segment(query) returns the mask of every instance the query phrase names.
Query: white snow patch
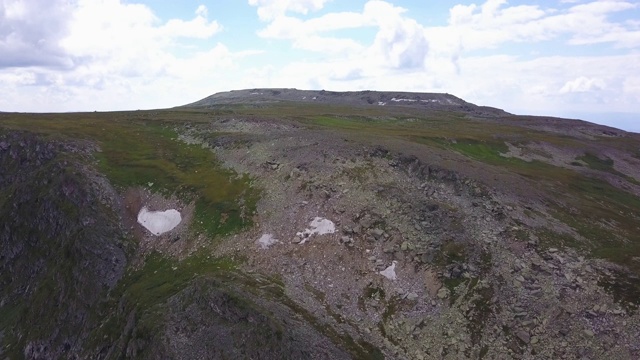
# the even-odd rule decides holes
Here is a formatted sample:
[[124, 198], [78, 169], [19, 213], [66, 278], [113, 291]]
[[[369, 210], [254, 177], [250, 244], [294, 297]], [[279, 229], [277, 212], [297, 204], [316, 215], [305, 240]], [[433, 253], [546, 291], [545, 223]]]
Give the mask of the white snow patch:
[[150, 211], [144, 206], [140, 211], [137, 218], [138, 223], [157, 236], [167, 232], [176, 227], [182, 221], [181, 215], [177, 210], [171, 209], [164, 211]]
[[379, 272], [379, 274], [383, 275], [385, 277], [390, 280], [396, 280], [396, 276], [395, 269], [397, 262], [396, 260], [393, 260], [391, 265], [384, 270]]
[[300, 243], [301, 244], [305, 243], [311, 236], [316, 234], [319, 235], [330, 234], [335, 232], [335, 224], [330, 220], [319, 217], [315, 217], [310, 223], [308, 228], [301, 232], [295, 234], [303, 239]]
[[379, 101], [378, 104], [379, 106], [383, 106], [386, 105], [386, 102]]
[[264, 234], [255, 242], [257, 242], [259, 246], [263, 249], [267, 249], [272, 245], [273, 245], [279, 241], [271, 234]]
[[395, 97], [391, 99], [391, 101], [398, 102], [414, 102], [418, 100], [413, 99], [397, 98], [396, 99]]

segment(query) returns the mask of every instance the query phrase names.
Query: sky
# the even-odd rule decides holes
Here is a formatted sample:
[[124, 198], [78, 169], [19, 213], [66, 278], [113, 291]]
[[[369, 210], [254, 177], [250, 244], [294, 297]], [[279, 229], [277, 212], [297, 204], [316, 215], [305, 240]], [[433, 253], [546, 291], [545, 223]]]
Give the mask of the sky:
[[498, 107], [513, 113], [578, 118], [640, 132], [640, 1], [606, 0], [509, 1], [375, 0], [178, 0], [0, 0], [0, 111], [41, 112], [96, 111], [166, 108], [193, 102], [217, 92], [251, 88], [276, 87], [340, 91], [371, 90], [442, 92], [453, 94], [475, 104]]

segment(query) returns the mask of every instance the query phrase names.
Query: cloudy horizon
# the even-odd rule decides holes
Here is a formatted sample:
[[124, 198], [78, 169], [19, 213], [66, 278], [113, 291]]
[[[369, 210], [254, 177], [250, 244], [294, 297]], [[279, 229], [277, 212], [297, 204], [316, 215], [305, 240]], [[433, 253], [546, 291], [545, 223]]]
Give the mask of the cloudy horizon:
[[241, 89], [278, 87], [316, 90], [349, 91], [366, 90], [391, 91], [446, 92], [477, 104], [501, 108], [512, 113], [577, 118], [640, 132], [640, 6], [637, 2], [613, 0], [565, 0], [540, 2], [495, 0], [479, 1], [458, 1], [376, 0], [347, 2], [334, 0], [234, 0], [169, 2], [157, 0], [0, 0], [0, 111], [41, 112], [100, 111], [166, 108], [190, 103], [217, 92]]

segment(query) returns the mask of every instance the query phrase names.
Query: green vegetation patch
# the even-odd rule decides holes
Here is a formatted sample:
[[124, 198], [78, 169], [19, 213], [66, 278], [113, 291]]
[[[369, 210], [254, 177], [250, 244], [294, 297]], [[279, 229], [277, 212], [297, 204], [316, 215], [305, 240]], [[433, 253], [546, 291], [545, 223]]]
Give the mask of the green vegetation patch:
[[134, 304], [141, 309], [147, 309], [164, 301], [184, 288], [190, 280], [199, 276], [229, 271], [235, 268], [234, 262], [226, 258], [212, 258], [203, 253], [194, 255], [180, 262], [166, 258], [157, 252], [147, 256], [143, 269], [128, 273], [119, 284], [116, 293], [122, 293]]
[[502, 156], [508, 152], [508, 147], [503, 141], [495, 140], [490, 140], [482, 141], [471, 139], [463, 139], [449, 144], [450, 148], [472, 159], [492, 165], [504, 167], [516, 173], [529, 178], [535, 179], [539, 178], [543, 179], [547, 179], [555, 174], [560, 175], [565, 172], [562, 169], [542, 161], [534, 160], [528, 162], [518, 158]]
[[[557, 208], [554, 216], [571, 227], [591, 243], [584, 246], [591, 251], [594, 256], [606, 258], [615, 262], [634, 267], [640, 272], [640, 264], [628, 260], [634, 257], [640, 256], [640, 227], [638, 223], [638, 214], [640, 214], [640, 199], [633, 195], [617, 188], [604, 181], [592, 178], [580, 177], [574, 181], [568, 184], [569, 194], [577, 194], [571, 201], [572, 210], [564, 208]], [[567, 245], [574, 247], [579, 247], [574, 243], [567, 241]]]
[[[575, 237], [567, 233], [563, 233], [555, 232], [547, 228], [541, 228], [543, 229], [538, 229], [535, 233], [538, 237], [540, 241], [540, 245], [545, 249], [554, 248], [559, 248], [561, 249], [567, 247], [578, 249], [584, 249], [586, 248], [585, 244], [580, 243]], [[566, 214], [561, 214], [557, 213], [555, 217], [561, 218], [563, 215], [566, 216]], [[565, 219], [565, 223], [567, 223]]]
[[442, 244], [441, 250], [438, 254], [436, 260], [436, 264], [443, 266], [455, 263], [461, 263], [465, 261], [467, 257], [466, 254], [466, 244], [461, 242], [457, 242], [453, 240], [448, 240]]
[[369, 163], [364, 163], [366, 164], [359, 165], [352, 168], [343, 169], [342, 174], [346, 176], [354, 183], [363, 184], [367, 182], [371, 177], [376, 177], [376, 173], [373, 164]]
[[487, 164], [500, 167], [530, 179], [554, 184], [567, 178], [572, 176], [575, 172], [546, 163], [547, 162], [537, 160], [527, 161], [517, 158], [504, 156], [509, 150], [505, 142], [499, 139], [488, 137], [486, 134], [471, 138], [454, 139], [426, 136], [411, 137], [413, 141], [445, 150], [451, 150], [469, 158]]
[[[553, 213], [554, 217], [573, 228], [579, 234], [586, 239], [589, 243], [579, 243], [567, 236], [560, 237], [556, 236], [554, 240], [559, 241], [564, 245], [584, 250], [594, 257], [606, 259], [627, 267], [633, 276], [640, 274], [640, 212], [640, 199], [632, 194], [611, 185], [607, 182], [598, 179], [581, 176], [575, 179], [567, 185], [566, 201], [569, 207], [557, 207]], [[611, 280], [606, 288], [613, 292], [614, 297], [636, 304], [640, 303], [640, 297], [636, 296], [640, 291], [640, 282], [625, 282], [623, 277], [619, 277], [620, 286], [615, 285], [618, 280]]]
[[99, 151], [93, 155], [98, 159], [98, 169], [104, 173], [113, 184], [121, 188], [141, 186], [166, 195], [176, 195], [185, 202], [196, 201], [195, 229], [212, 237], [229, 234], [251, 224], [252, 218], [260, 192], [251, 186], [251, 179], [247, 176], [240, 176], [231, 170], [223, 168], [210, 150], [198, 145], [190, 145], [178, 140], [178, 136], [174, 129], [182, 125], [184, 120], [192, 121], [192, 116], [197, 118], [198, 114], [178, 113], [182, 118], [165, 119], [171, 113], [161, 112], [152, 116], [145, 112], [127, 113], [85, 114], [25, 115], [3, 120], [1, 124], [6, 127], [31, 131], [55, 138], [90, 140], [99, 146]]
[[105, 303], [102, 308], [95, 313], [97, 317], [106, 319], [91, 337], [93, 345], [105, 342], [115, 343], [123, 335], [123, 330], [130, 314], [135, 314], [139, 334], [135, 336], [149, 338], [163, 324], [164, 308], [168, 299], [187, 287], [195, 279], [202, 276], [221, 276], [234, 270], [237, 264], [227, 258], [214, 258], [203, 252], [198, 253], [182, 261], [167, 258], [155, 252], [146, 257], [144, 264], [140, 269], [130, 270], [112, 291], [109, 296], [111, 300]]
[[480, 141], [472, 139], [462, 139], [450, 143], [450, 147], [467, 156], [480, 161], [497, 164], [501, 164], [509, 161], [510, 159], [499, 154], [508, 152], [508, 148], [504, 142], [496, 141], [491, 142], [489, 141]]
[[468, 329], [471, 335], [472, 343], [476, 345], [481, 343], [482, 335], [490, 316], [492, 315], [492, 310], [491, 301], [494, 295], [493, 289], [489, 286], [478, 288], [477, 285], [479, 281], [477, 278], [471, 280], [466, 298], [471, 300], [472, 307], [471, 305], [464, 315], [468, 321]]
[[250, 178], [246, 176], [239, 176], [230, 170], [223, 169], [208, 149], [195, 145], [188, 145], [177, 140], [177, 135], [165, 127], [147, 125], [125, 137], [110, 136], [101, 141], [103, 151], [99, 154], [100, 168], [119, 186], [151, 186], [161, 192], [176, 193], [188, 202], [196, 197], [195, 227], [211, 236], [229, 234], [249, 224], [258, 198], [258, 193], [250, 185]]
[[637, 311], [640, 304], [638, 300], [640, 297], [640, 276], [621, 271], [616, 271], [611, 274], [603, 276], [597, 284], [601, 286], [611, 293], [615, 301], [622, 305], [627, 311], [632, 312]]
[[[640, 262], [634, 260], [640, 257], [640, 228], [638, 224], [640, 211], [640, 199], [632, 194], [616, 187], [606, 181], [584, 175], [572, 170], [561, 168], [539, 161], [526, 162], [515, 158], [509, 158], [499, 155], [508, 151], [507, 145], [498, 140], [478, 140], [469, 138], [455, 141], [440, 139], [427, 139], [423, 140], [444, 148], [454, 150], [470, 158], [489, 164], [499, 166], [536, 181], [536, 186], [544, 186], [547, 192], [563, 205], [555, 207], [554, 216], [571, 227], [590, 243], [584, 244], [567, 234], [559, 234], [549, 231], [539, 234], [543, 246], [554, 247], [572, 247], [588, 251], [593, 257], [604, 258], [627, 266], [635, 273], [640, 274]], [[627, 176], [616, 171], [613, 167], [613, 159], [601, 159], [589, 153], [578, 159], [586, 163], [592, 169], [606, 172], [617, 175], [629, 180]], [[447, 259], [455, 260], [456, 256], [455, 252], [447, 251], [446, 245], [443, 252]], [[448, 288], [457, 285], [453, 282]]]
[[587, 153], [582, 156], [577, 158], [577, 159], [585, 162], [591, 168], [595, 170], [603, 171], [608, 172], [613, 172], [618, 173], [613, 169], [614, 161], [608, 157], [603, 159], [591, 153]]
[[370, 284], [364, 289], [363, 298], [376, 300], [385, 299], [386, 294], [383, 288], [375, 286], [371, 284]]
[[318, 116], [312, 119], [312, 124], [330, 127], [344, 128], [351, 129], [361, 129], [366, 126], [371, 123], [363, 119], [347, 118], [328, 116]]
[[[586, 163], [591, 169], [608, 173], [618, 176], [625, 179], [633, 184], [640, 185], [640, 184], [637, 180], [618, 171], [614, 167], [614, 161], [606, 156], [605, 159], [603, 159], [591, 153], [587, 153], [582, 156], [577, 158], [577, 160], [580, 160]], [[577, 164], [581, 163], [575, 162]]]

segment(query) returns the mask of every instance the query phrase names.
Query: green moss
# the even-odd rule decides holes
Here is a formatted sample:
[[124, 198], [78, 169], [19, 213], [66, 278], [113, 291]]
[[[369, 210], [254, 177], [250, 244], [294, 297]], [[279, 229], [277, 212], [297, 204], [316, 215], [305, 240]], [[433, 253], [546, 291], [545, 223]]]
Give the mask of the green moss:
[[363, 293], [363, 297], [367, 299], [372, 299], [376, 300], [385, 299], [385, 294], [386, 296], [384, 289], [374, 286], [371, 284], [364, 289]]
[[185, 144], [175, 140], [176, 134], [165, 128], [154, 126], [147, 126], [142, 130], [135, 132], [132, 136], [115, 139], [103, 140], [103, 150], [100, 163], [102, 170], [117, 184], [123, 186], [146, 186], [152, 183], [153, 187], [162, 192], [179, 194], [187, 199], [196, 198], [196, 228], [206, 232], [209, 236], [226, 235], [250, 224], [258, 192], [250, 187], [250, 180], [247, 176], [239, 177], [230, 170], [222, 169], [210, 151], [199, 146]]
[[484, 359], [484, 357], [488, 354], [489, 350], [489, 346], [488, 345], [484, 345], [481, 349], [479, 355], [479, 359]]
[[[90, 347], [96, 347], [106, 342], [114, 343], [123, 336], [128, 341], [138, 338], [148, 340], [157, 334], [164, 323], [166, 301], [184, 289], [197, 278], [210, 276], [223, 277], [235, 269], [237, 263], [227, 258], [215, 258], [204, 252], [197, 253], [182, 261], [171, 259], [155, 252], [147, 256], [142, 267], [136, 270], [130, 270], [111, 292], [109, 296], [110, 300], [106, 302], [94, 313], [95, 319], [100, 325], [90, 336]], [[124, 334], [123, 330], [131, 315], [135, 314], [135, 332], [131, 334]], [[126, 344], [121, 346], [123, 351]]]
[[590, 198], [596, 201], [605, 201], [605, 208], [610, 207], [622, 207], [634, 211], [640, 210], [640, 199], [626, 191], [617, 188], [604, 181], [593, 178], [581, 177], [570, 185], [571, 188], [582, 194], [582, 197]]
[[474, 345], [480, 344], [482, 338], [482, 334], [488, 321], [488, 320], [492, 313], [491, 301], [494, 295], [492, 287], [485, 287], [478, 289], [470, 284], [470, 288], [469, 293], [473, 300], [469, 309], [465, 314], [468, 321], [468, 329], [471, 335], [471, 340]]
[[508, 152], [508, 148], [505, 143], [497, 140], [487, 141], [480, 141], [464, 139], [458, 141], [454, 144], [450, 145], [453, 149], [473, 159], [492, 165], [504, 167], [516, 173], [529, 178], [536, 179], [545, 179], [554, 180], [567, 173], [565, 170], [544, 162], [537, 160], [527, 162], [521, 159], [500, 155]]
[[600, 171], [609, 173], [620, 177], [625, 179], [630, 182], [636, 185], [640, 185], [640, 182], [633, 178], [617, 171], [614, 167], [614, 161], [607, 157], [603, 159], [593, 154], [587, 152], [586, 154], [577, 158], [586, 163], [592, 169]]
[[449, 304], [452, 305], [455, 303], [459, 296], [458, 292], [455, 290], [461, 285], [469, 282], [469, 280], [464, 278], [447, 278], [443, 280], [443, 284], [449, 291]]
[[452, 148], [470, 157], [480, 161], [492, 163], [503, 163], [509, 160], [499, 154], [508, 152], [508, 148], [504, 142], [499, 142], [479, 141], [471, 139], [462, 139], [450, 144]]
[[640, 304], [640, 278], [638, 275], [621, 271], [614, 271], [613, 274], [602, 276], [597, 284], [601, 286], [606, 290], [613, 295], [615, 301], [621, 304], [627, 311], [632, 312], [637, 311]]
[[[540, 245], [542, 249], [557, 248], [562, 249], [568, 247], [578, 249], [584, 249], [586, 244], [581, 244], [575, 237], [569, 234], [565, 233], [560, 233], [544, 228], [540, 229], [536, 229], [534, 232], [538, 237], [540, 241]], [[558, 218], [562, 218], [562, 216], [557, 214]]]
[[366, 182], [371, 176], [376, 176], [373, 165], [370, 163], [366, 163], [368, 164], [361, 165], [351, 168], [343, 170], [343, 174], [347, 176], [352, 182], [362, 184]]
[[466, 251], [465, 244], [451, 240], [450, 240], [443, 243], [440, 251], [436, 260], [436, 263], [440, 265], [448, 265], [453, 263], [457, 263], [464, 262], [466, 258]]
[[614, 162], [613, 160], [607, 157], [603, 159], [591, 153], [587, 153], [583, 156], [576, 158], [586, 163], [590, 168], [601, 171], [610, 172], [616, 172], [613, 168]]
[[[122, 189], [134, 186], [140, 186], [165, 195], [176, 195], [186, 202], [196, 201], [196, 230], [204, 232], [211, 237], [233, 233], [251, 224], [256, 202], [259, 196], [259, 191], [251, 186], [251, 179], [222, 167], [211, 151], [198, 145], [190, 145], [177, 140], [178, 136], [174, 129], [178, 120], [168, 121], [161, 119], [171, 113], [162, 112], [154, 113], [159, 119], [149, 120], [146, 112], [129, 113], [134, 118], [124, 120], [114, 114], [110, 114], [113, 118], [103, 115], [89, 114], [70, 116], [57, 114], [53, 119], [43, 116], [23, 122], [6, 121], [5, 126], [25, 127], [29, 130], [39, 132], [46, 136], [78, 138], [92, 141], [99, 145], [100, 150], [94, 154], [99, 170], [105, 174], [113, 184]], [[196, 121], [198, 114], [189, 113], [189, 121]]]
[[153, 253], [145, 259], [145, 263], [142, 269], [127, 274], [118, 286], [116, 293], [121, 292], [141, 309], [147, 309], [163, 302], [169, 297], [182, 290], [191, 279], [199, 276], [229, 271], [235, 268], [234, 262], [225, 258], [210, 258], [203, 252], [180, 262], [169, 259], [157, 253]]
[[239, 195], [239, 200], [229, 201], [212, 201], [206, 198], [201, 198], [196, 201], [194, 229], [202, 231], [210, 236], [225, 235], [231, 234], [251, 224], [257, 198], [257, 191], [251, 191], [249, 196], [243, 193]]
[[362, 120], [363, 119], [346, 118], [331, 116], [318, 116], [312, 119], [312, 124], [319, 125], [329, 127], [339, 128], [356, 129], [360, 129], [366, 126], [367, 122]]
[[[571, 207], [557, 207], [553, 214], [558, 219], [571, 227], [589, 242], [579, 242], [568, 235], [556, 236], [556, 244], [559, 239], [560, 244], [580, 249], [594, 257], [606, 259], [625, 266], [635, 275], [640, 274], [640, 263], [636, 259], [640, 258], [640, 228], [638, 224], [640, 211], [640, 199], [601, 180], [587, 177], [580, 177], [568, 184], [569, 193], [574, 197], [567, 200]], [[612, 279], [606, 287], [618, 299], [624, 299], [624, 302], [638, 303], [637, 289], [625, 283], [624, 278], [620, 276], [619, 280]], [[557, 247], [552, 241], [550, 244]], [[640, 289], [640, 285], [635, 286]]]
[[490, 270], [492, 268], [493, 264], [492, 255], [490, 251], [485, 251], [483, 250], [480, 255], [480, 262], [481, 270], [485, 272]]
[[386, 302], [386, 306], [384, 311], [382, 315], [382, 319], [383, 323], [386, 323], [394, 317], [398, 312], [400, 308], [400, 299], [396, 296], [391, 296]]
[[322, 304], [325, 304], [326, 298], [326, 294], [321, 291], [308, 284], [304, 285], [306, 291], [310, 292], [314, 296], [316, 300]]

